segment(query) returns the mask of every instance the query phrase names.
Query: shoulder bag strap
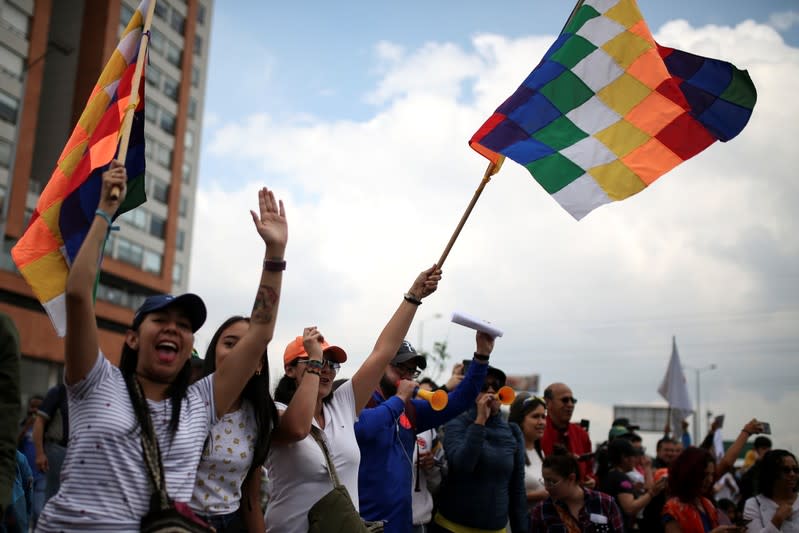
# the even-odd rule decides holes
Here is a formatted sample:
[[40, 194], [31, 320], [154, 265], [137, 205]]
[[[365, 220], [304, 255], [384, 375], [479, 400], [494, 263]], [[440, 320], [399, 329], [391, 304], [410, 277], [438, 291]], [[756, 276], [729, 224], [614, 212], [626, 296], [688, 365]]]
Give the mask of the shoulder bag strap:
[[341, 485], [335, 468], [323, 435], [320, 429], [312, 425], [310, 433], [311, 436], [321, 448], [328, 467], [328, 471], [334, 486], [337, 487]]
[[162, 464], [160, 451], [153, 427], [152, 421], [142, 387], [134, 375], [130, 381], [129, 386], [132, 386], [131, 398], [134, 402], [134, 409], [140, 425], [141, 430], [140, 435], [145, 465], [154, 489], [153, 493], [158, 495], [162, 509], [169, 507], [170, 502], [166, 489], [165, 477]]

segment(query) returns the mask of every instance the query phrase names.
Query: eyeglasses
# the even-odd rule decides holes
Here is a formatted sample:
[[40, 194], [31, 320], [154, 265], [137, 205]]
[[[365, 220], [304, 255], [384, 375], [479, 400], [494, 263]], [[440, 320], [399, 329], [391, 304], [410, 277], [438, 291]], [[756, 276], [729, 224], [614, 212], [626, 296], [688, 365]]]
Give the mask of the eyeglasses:
[[500, 387], [501, 388], [500, 384], [494, 381], [485, 381], [481, 389], [481, 392], [486, 392], [490, 389], [489, 388], [495, 392], [499, 391]]
[[410, 367], [406, 367], [399, 365], [392, 365], [400, 375], [404, 377], [406, 376], [412, 379], [416, 379], [421, 375], [421, 371], [415, 368], [411, 369]]
[[564, 404], [566, 404], [571, 403], [576, 405], [577, 401], [578, 401], [576, 398], [569, 396], [561, 398], [560, 397], [560, 401]]
[[546, 488], [553, 488], [559, 484], [563, 481], [563, 478], [559, 480], [554, 482], [551, 480], [543, 479], [543, 483]]
[[782, 471], [785, 475], [788, 475], [792, 473], [798, 475], [799, 475], [799, 467], [784, 467], [783, 466]]
[[[341, 364], [337, 362], [328, 359], [324, 359], [321, 361], [323, 369], [325, 366], [335, 372], [337, 372], [340, 368]], [[309, 359], [302, 358], [297, 360], [297, 364], [308, 364]]]

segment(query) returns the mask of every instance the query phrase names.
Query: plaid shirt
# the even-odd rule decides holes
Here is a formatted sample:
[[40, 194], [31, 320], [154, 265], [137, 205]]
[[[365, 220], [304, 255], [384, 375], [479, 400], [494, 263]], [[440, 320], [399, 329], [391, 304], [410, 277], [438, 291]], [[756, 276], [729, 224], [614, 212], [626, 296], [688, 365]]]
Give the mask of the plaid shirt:
[[[579, 526], [579, 531], [586, 533], [624, 533], [623, 518], [621, 512], [612, 497], [604, 493], [584, 488], [584, 504], [576, 520]], [[560, 513], [564, 513], [571, 516], [566, 506], [562, 503], [556, 502], [550, 497], [536, 506], [531, 513], [530, 522], [530, 531], [534, 533], [566, 533], [570, 530], [561, 518]], [[607, 525], [594, 523], [590, 520], [592, 515], [601, 515], [607, 518]]]

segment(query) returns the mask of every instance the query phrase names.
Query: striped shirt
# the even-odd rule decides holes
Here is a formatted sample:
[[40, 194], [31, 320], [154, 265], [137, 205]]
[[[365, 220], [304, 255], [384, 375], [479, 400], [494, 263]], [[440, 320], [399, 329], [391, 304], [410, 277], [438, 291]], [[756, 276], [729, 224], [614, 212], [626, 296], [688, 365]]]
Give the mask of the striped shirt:
[[[67, 386], [70, 412], [70, 439], [59, 492], [47, 502], [37, 525], [37, 531], [139, 531], [140, 518], [148, 512], [152, 487], [143, 461], [139, 427], [121, 372], [100, 353], [94, 367], [82, 381]], [[213, 394], [213, 376], [208, 376], [189, 387], [181, 409], [178, 431], [173, 436], [168, 428], [171, 415], [171, 399], [158, 402], [147, 400], [161, 453], [169, 496], [176, 501], [188, 502], [191, 498], [203, 445], [212, 424], [216, 422]]]

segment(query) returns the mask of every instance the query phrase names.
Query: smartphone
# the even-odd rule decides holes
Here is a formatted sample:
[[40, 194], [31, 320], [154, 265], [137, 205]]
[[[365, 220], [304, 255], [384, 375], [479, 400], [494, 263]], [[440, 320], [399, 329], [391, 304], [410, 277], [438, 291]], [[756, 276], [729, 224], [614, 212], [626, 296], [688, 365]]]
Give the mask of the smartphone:
[[762, 428], [763, 428], [761, 432], [763, 434], [769, 435], [771, 434], [771, 430], [770, 423], [766, 422], [761, 422]]
[[725, 415], [723, 414], [715, 417], [714, 422], [713, 420], [713, 425], [720, 429], [723, 428], [724, 421], [725, 419]]
[[590, 421], [591, 420], [585, 419], [581, 419], [579, 424], [585, 431], [589, 431]]

